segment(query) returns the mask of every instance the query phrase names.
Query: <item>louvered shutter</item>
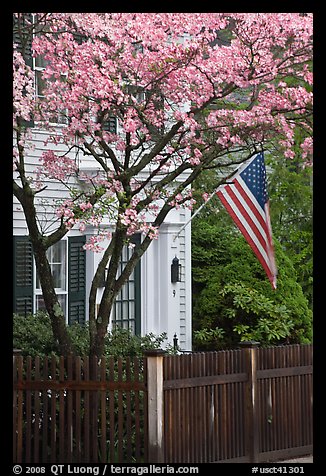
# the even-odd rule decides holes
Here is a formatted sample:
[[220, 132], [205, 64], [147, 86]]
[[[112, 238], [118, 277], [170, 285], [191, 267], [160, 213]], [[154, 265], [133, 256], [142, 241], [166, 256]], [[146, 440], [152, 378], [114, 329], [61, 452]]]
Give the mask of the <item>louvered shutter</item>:
[[83, 246], [85, 243], [85, 236], [80, 236], [78, 237], [70, 237], [68, 243], [68, 260], [69, 264], [68, 275], [68, 323], [72, 324], [76, 322], [83, 324], [85, 323], [85, 305], [86, 283], [86, 255]]
[[[33, 68], [32, 45], [32, 26], [33, 18], [31, 13], [19, 13], [17, 18], [16, 14], [13, 17], [13, 43], [17, 44], [17, 50], [22, 54], [27, 65]], [[22, 124], [26, 127], [34, 127], [34, 120], [27, 121], [22, 119]]]
[[117, 121], [115, 116], [108, 116], [108, 118], [103, 122], [102, 129], [105, 131], [116, 134], [117, 132], [117, 125], [116, 121]]
[[13, 42], [18, 45], [18, 51], [23, 54], [25, 60], [27, 64], [31, 67], [33, 66], [32, 51], [32, 27], [31, 27], [33, 19], [31, 13], [20, 13], [17, 18], [14, 14], [13, 21]]
[[13, 312], [25, 316], [33, 313], [33, 260], [32, 245], [28, 237], [29, 236], [14, 236], [14, 248], [13, 253], [14, 263], [13, 278], [14, 276], [13, 297]]

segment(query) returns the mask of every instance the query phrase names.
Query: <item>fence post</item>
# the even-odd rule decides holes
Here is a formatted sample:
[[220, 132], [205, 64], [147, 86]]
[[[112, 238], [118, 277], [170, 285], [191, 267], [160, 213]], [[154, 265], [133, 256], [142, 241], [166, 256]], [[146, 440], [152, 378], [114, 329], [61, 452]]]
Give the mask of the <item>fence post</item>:
[[257, 392], [257, 347], [260, 342], [250, 341], [246, 341], [239, 344], [243, 347], [245, 354], [245, 359], [246, 371], [248, 375], [248, 378], [245, 391], [245, 430], [246, 452], [249, 456], [250, 463], [258, 463], [259, 449], [258, 417], [258, 412], [257, 405], [258, 401]]
[[[13, 393], [13, 459], [15, 463], [21, 463], [23, 459], [23, 396], [22, 390], [14, 390]], [[19, 349], [13, 349], [13, 383], [17, 383], [22, 377], [22, 367], [18, 368], [16, 362], [17, 357], [22, 356], [22, 351]]]
[[149, 350], [144, 352], [144, 354], [147, 359], [147, 381], [148, 403], [148, 463], [164, 463], [164, 411], [163, 388], [163, 357], [166, 351], [159, 349]]
[[17, 355], [22, 355], [22, 350], [20, 349], [15, 349], [14, 347], [13, 352], [13, 356], [15, 357]]

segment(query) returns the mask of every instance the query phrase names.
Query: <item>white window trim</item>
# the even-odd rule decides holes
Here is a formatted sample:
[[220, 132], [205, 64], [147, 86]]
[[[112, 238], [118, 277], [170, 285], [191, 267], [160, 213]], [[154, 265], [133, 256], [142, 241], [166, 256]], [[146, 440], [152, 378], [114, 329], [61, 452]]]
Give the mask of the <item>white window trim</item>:
[[[66, 257], [66, 261], [64, 273], [65, 289], [59, 288], [55, 288], [55, 291], [58, 296], [61, 295], [66, 297], [65, 301], [65, 305], [63, 310], [64, 312], [66, 323], [68, 323], [68, 260], [68, 239], [62, 239], [59, 243], [63, 242], [65, 246], [64, 248]], [[37, 298], [43, 294], [41, 288], [37, 288], [37, 272], [36, 268], [35, 259], [33, 259], [34, 272], [33, 275], [33, 308], [36, 312], [39, 310], [37, 306]]]
[[[37, 72], [41, 72], [45, 69], [44, 67], [36, 66], [36, 59], [37, 58], [33, 57], [33, 66], [32, 66], [34, 74], [34, 83], [35, 89], [34, 87], [35, 95], [35, 100], [39, 98], [43, 98], [46, 96], [40, 95], [38, 91]], [[58, 120], [55, 122], [49, 122], [50, 126], [55, 126], [62, 127], [66, 125], [67, 125], [66, 109], [65, 111], [64, 109], [63, 113], [58, 112], [57, 116]], [[42, 127], [42, 122], [44, 121], [35, 121], [35, 124], [41, 127]], [[32, 13], [32, 20], [34, 24], [36, 15]], [[62, 74], [62, 76], [66, 76], [66, 74]], [[63, 121], [59, 118], [63, 117]], [[35, 33], [32, 34], [35, 36]]]

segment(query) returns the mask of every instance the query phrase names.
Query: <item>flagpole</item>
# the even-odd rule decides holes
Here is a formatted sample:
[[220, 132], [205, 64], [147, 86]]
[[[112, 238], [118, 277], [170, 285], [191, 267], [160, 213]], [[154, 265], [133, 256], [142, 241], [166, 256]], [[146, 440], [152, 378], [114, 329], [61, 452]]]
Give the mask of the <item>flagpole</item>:
[[[204, 207], [213, 197], [216, 193], [216, 191], [217, 189], [212, 192], [212, 193], [208, 198], [195, 212], [190, 218], [181, 228], [176, 235], [174, 235], [173, 241], [177, 240], [176, 239], [180, 234], [192, 220]], [[217, 211], [219, 211], [218, 208]]]
[[[242, 165], [252, 158], [252, 154], [249, 158], [241, 162], [240, 167], [234, 171], [233, 171], [223, 180], [221, 182], [218, 187], [214, 190], [207, 200], [200, 206], [187, 222], [184, 224], [176, 235], [174, 235], [173, 241], [173, 243], [180, 234], [192, 220], [204, 207], [213, 197], [217, 192], [220, 186], [224, 183], [231, 183], [232, 185], [232, 181], [228, 182], [234, 175], [238, 173], [241, 166]], [[215, 210], [219, 212], [219, 209]]]

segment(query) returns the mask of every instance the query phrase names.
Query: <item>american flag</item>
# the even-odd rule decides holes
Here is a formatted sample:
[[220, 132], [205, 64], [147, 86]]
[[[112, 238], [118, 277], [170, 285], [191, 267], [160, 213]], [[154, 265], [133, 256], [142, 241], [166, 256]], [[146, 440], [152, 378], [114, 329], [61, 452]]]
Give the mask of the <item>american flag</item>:
[[251, 247], [264, 269], [273, 288], [276, 289], [276, 279], [277, 271], [275, 261], [270, 218], [269, 201], [267, 190], [266, 177], [266, 172], [263, 153], [262, 152], [243, 163], [229, 182], [220, 186], [216, 191], [217, 195]]

